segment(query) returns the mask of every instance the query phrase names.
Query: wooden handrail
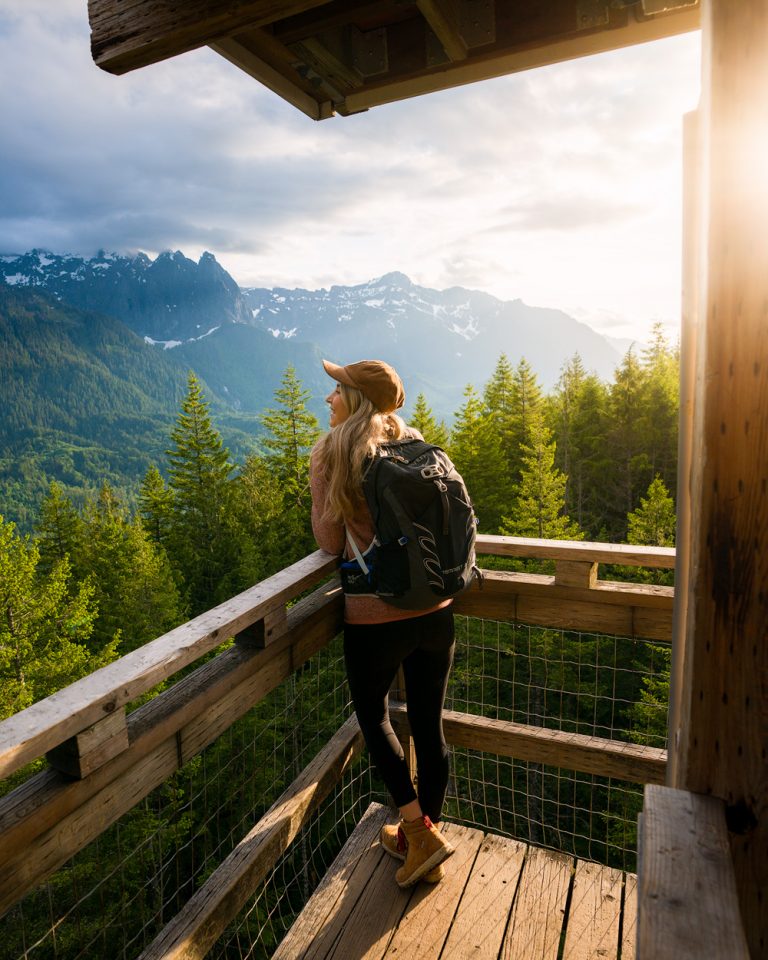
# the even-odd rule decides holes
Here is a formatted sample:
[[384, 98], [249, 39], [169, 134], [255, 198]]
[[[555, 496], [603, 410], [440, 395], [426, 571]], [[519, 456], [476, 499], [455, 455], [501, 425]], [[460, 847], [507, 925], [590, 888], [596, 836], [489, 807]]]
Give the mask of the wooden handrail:
[[107, 828], [213, 741], [326, 645], [341, 629], [343, 608], [337, 580], [298, 602], [288, 612], [285, 632], [265, 649], [236, 645], [230, 647], [130, 714], [127, 720], [129, 746], [83, 779], [74, 780], [51, 769], [36, 775], [0, 801], [0, 915]]
[[6, 776], [70, 738], [103, 720], [133, 700], [203, 656], [229, 638], [241, 632], [334, 572], [337, 566], [337, 558], [319, 550], [231, 599], [189, 621], [0, 723], [0, 777]]
[[671, 569], [675, 566], [676, 549], [663, 547], [578, 541], [543, 540], [481, 534], [477, 538], [477, 554], [530, 559], [541, 559], [610, 564]]

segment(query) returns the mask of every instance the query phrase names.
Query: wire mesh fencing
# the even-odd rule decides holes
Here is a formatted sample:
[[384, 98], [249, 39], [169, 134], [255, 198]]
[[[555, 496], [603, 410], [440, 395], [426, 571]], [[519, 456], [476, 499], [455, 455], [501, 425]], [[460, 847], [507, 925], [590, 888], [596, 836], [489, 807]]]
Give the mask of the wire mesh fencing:
[[[337, 638], [208, 747], [10, 911], [0, 922], [0, 960], [136, 958], [173, 917], [352, 712], [344, 675], [341, 638]], [[668, 644], [457, 617], [457, 647], [446, 707], [466, 713], [664, 747], [670, 661]], [[454, 747], [446, 818], [633, 871], [636, 817], [642, 801], [641, 786]], [[386, 792], [363, 754], [315, 813], [209, 955], [218, 958], [267, 958], [278, 944], [371, 801], [387, 802]]]

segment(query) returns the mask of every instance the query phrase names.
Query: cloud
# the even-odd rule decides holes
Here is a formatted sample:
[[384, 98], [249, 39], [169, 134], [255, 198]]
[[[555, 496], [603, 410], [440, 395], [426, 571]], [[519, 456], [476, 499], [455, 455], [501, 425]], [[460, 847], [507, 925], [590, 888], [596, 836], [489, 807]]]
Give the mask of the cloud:
[[[5, 127], [0, 149], [0, 251], [21, 251], [37, 245], [68, 252], [181, 249], [192, 257], [211, 249], [242, 284], [316, 286], [363, 281], [397, 268], [422, 283], [445, 287], [461, 284], [529, 302], [583, 304], [595, 313], [672, 312], [679, 297], [678, 254], [669, 245], [679, 231], [680, 114], [693, 105], [698, 52], [696, 38], [683, 37], [472, 85], [316, 124], [206, 48], [121, 77], [108, 76], [91, 63], [85, 0], [0, 0], [0, 106]], [[654, 276], [655, 299], [642, 290], [648, 276]]]

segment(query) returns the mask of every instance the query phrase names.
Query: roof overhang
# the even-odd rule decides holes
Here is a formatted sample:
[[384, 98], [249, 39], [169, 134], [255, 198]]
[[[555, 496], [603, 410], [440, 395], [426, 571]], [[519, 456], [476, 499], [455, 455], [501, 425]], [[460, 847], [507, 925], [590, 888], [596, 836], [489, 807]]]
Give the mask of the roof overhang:
[[477, 81], [691, 31], [699, 27], [700, 0], [412, 0], [289, 0], [281, 3], [270, 0], [88, 0], [94, 63], [111, 73], [122, 74], [206, 45], [314, 119], [353, 114], [374, 106]]

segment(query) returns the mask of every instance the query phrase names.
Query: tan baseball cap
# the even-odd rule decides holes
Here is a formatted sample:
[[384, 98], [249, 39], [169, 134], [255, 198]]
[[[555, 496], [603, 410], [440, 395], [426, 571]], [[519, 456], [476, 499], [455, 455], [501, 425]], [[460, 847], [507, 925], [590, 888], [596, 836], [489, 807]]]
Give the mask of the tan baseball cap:
[[390, 413], [403, 406], [405, 399], [405, 395], [401, 379], [393, 367], [383, 361], [373, 360], [365, 360], [342, 366], [323, 359], [323, 365], [327, 374], [336, 381], [357, 389], [366, 396], [381, 413]]

